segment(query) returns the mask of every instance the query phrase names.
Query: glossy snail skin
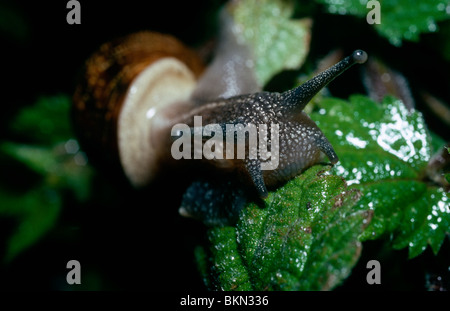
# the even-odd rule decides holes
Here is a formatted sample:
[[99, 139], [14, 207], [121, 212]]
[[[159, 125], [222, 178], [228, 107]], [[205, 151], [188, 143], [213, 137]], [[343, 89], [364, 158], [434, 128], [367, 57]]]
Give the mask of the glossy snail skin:
[[[200, 219], [208, 225], [233, 223], [247, 200], [259, 200], [268, 196], [268, 189], [272, 189], [301, 173], [304, 169], [319, 161], [324, 153], [333, 165], [339, 161], [335, 151], [322, 132], [303, 110], [313, 96], [335, 78], [354, 64], [366, 62], [367, 54], [359, 50], [300, 86], [282, 93], [263, 92], [255, 79], [251, 49], [238, 39], [232, 30], [233, 22], [224, 10], [221, 16], [221, 31], [214, 59], [202, 75], [201, 61], [180, 43], [173, 44], [183, 51], [177, 55], [164, 52], [164, 44], [156, 48], [153, 42], [166, 40], [155, 33], [142, 33], [133, 39], [129, 37], [113, 44], [106, 44], [87, 63], [85, 79], [74, 95], [74, 119], [82, 143], [91, 148], [94, 154], [105, 154], [116, 157], [115, 162], [120, 163], [123, 171], [132, 184], [138, 187], [151, 185], [158, 176], [168, 171], [193, 176], [181, 201], [180, 214]], [[261, 170], [261, 165], [269, 160], [261, 158], [250, 159], [247, 152], [245, 159], [206, 160], [174, 160], [171, 154], [171, 146], [176, 138], [172, 137], [171, 130], [175, 124], [184, 123], [193, 129], [195, 116], [201, 116], [203, 125], [219, 124], [224, 130], [227, 124], [254, 124], [259, 128], [260, 124], [275, 125], [279, 127], [278, 166], [273, 170]], [[268, 145], [273, 157], [275, 145], [269, 137]], [[120, 53], [133, 56], [128, 59]], [[171, 42], [177, 41], [169, 36]], [[95, 58], [103, 60], [99, 63]]]

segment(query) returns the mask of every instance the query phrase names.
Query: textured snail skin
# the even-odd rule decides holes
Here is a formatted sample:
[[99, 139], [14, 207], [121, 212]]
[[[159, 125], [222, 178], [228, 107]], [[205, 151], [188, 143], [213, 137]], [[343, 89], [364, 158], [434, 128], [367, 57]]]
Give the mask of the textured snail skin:
[[[357, 50], [353, 54], [296, 88], [282, 93], [259, 92], [251, 94], [235, 96], [230, 98], [204, 103], [180, 118], [180, 122], [193, 126], [193, 116], [202, 116], [204, 124], [220, 124], [224, 129], [226, 124], [279, 124], [279, 166], [273, 170], [261, 170], [261, 159], [253, 159], [234, 160], [233, 166], [238, 172], [233, 179], [227, 179], [220, 181], [205, 180], [195, 181], [188, 189], [184, 197], [182, 205], [182, 212], [202, 219], [208, 224], [222, 224], [235, 217], [246, 202], [245, 196], [252, 191], [242, 191], [242, 185], [252, 185], [256, 197], [265, 198], [269, 194], [267, 189], [276, 187], [299, 174], [306, 168], [321, 160], [321, 152], [326, 155], [332, 164], [338, 163], [338, 157], [330, 143], [318, 127], [303, 110], [306, 105], [314, 95], [340, 74], [356, 63], [364, 63], [368, 55], [363, 51]], [[217, 166], [224, 166], [221, 162]], [[228, 193], [224, 198], [223, 193]]]

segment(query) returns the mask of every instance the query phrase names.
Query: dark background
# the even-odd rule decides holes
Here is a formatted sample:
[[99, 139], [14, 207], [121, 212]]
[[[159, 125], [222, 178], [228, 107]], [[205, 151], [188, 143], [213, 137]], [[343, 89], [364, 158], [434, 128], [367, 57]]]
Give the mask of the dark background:
[[[83, 205], [65, 203], [58, 225], [38, 243], [23, 253], [10, 264], [0, 270], [0, 286], [4, 289], [45, 289], [132, 289], [143, 290], [150, 289], [163, 290], [204, 289], [194, 262], [193, 250], [203, 238], [205, 229], [196, 222], [182, 219], [178, 216], [176, 205], [179, 198], [167, 183], [145, 192], [135, 191], [120, 179], [112, 182], [100, 174], [96, 181], [97, 198]], [[32, 104], [41, 96], [73, 93], [85, 60], [104, 42], [133, 32], [147, 29], [173, 34], [190, 46], [198, 46], [215, 32], [217, 8], [221, 5], [221, 1], [130, 1], [81, 1], [81, 25], [67, 25], [67, 1], [3, 1], [1, 6], [18, 13], [23, 25], [10, 24], [18, 28], [19, 34], [15, 37], [3, 29], [1, 49], [2, 69], [2, 105], [0, 138], [8, 137], [7, 123], [21, 108]], [[66, 284], [66, 263], [72, 259], [80, 260], [82, 271], [82, 286], [71, 287]], [[0, 233], [7, 233], [18, 224], [1, 221]]]
[[[170, 181], [175, 176], [166, 176], [166, 181], [147, 191], [136, 191], [120, 180], [112, 181], [100, 173], [96, 178], [95, 191], [100, 195], [83, 205], [66, 203], [57, 226], [38, 243], [24, 252], [9, 265], [0, 269], [0, 287], [8, 290], [23, 289], [43, 290], [52, 289], [202, 290], [204, 287], [196, 267], [193, 252], [194, 248], [205, 240], [205, 228], [197, 222], [180, 218], [176, 208], [180, 194], [177, 189], [172, 189]], [[0, 28], [2, 91], [0, 122], [0, 140], [8, 136], [7, 123], [22, 107], [33, 104], [38, 97], [59, 94], [72, 94], [84, 62], [99, 45], [109, 40], [136, 31], [148, 29], [173, 34], [188, 45], [198, 47], [215, 37], [217, 11], [224, 1], [137, 1], [81, 1], [81, 25], [67, 25], [66, 20], [66, 1], [3, 1], [1, 5], [18, 13], [22, 24], [10, 26], [18, 29], [18, 36]], [[367, 50], [370, 55], [379, 55], [407, 75], [412, 85], [419, 84], [445, 99], [450, 99], [448, 65], [441, 66], [438, 54], [424, 45], [405, 43], [401, 49], [394, 48], [374, 34], [368, 25], [353, 18], [318, 14], [314, 24], [310, 55], [305, 68], [314, 66], [317, 59], [336, 47], [349, 51], [359, 48]], [[448, 265], [447, 258], [432, 255], [429, 250], [414, 260], [407, 260], [407, 250], [395, 251], [386, 248], [386, 241], [365, 242], [362, 256], [352, 275], [339, 289], [409, 289], [424, 290], [427, 275], [438, 274]], [[364, 88], [356, 70], [331, 86], [332, 95], [345, 97], [355, 91], [364, 92]], [[391, 272], [383, 275], [382, 286], [366, 286], [366, 262], [371, 259], [379, 259], [383, 269]], [[68, 286], [65, 280], [67, 270], [64, 265], [73, 258], [81, 262], [83, 286], [77, 288]], [[448, 139], [449, 131], [418, 102], [431, 129]], [[0, 235], [17, 224], [3, 222]], [[282, 84], [275, 79], [268, 87], [276, 89]], [[277, 80], [299, 74], [295, 72], [282, 74]], [[448, 238], [440, 250], [449, 253]], [[433, 40], [433, 35], [428, 35], [424, 40]], [[313, 14], [320, 13], [311, 8]]]
[[[81, 1], [81, 25], [68, 25], [65, 18], [69, 11], [66, 7], [67, 1], [14, 1], [2, 0], [2, 5], [20, 14], [21, 25], [10, 24], [21, 33], [14, 38], [3, 30], [2, 37], [2, 88], [6, 97], [8, 111], [16, 109], [23, 103], [32, 103], [37, 95], [54, 94], [60, 92], [73, 93], [77, 76], [85, 60], [104, 42], [140, 30], [153, 30], [173, 34], [187, 44], [197, 45], [214, 32], [216, 11], [221, 1], [211, 1], [201, 0], [194, 3], [186, 1], [137, 1], [133, 0], [116, 2], [106, 1]], [[19, 91], [21, 96], [17, 96]]]

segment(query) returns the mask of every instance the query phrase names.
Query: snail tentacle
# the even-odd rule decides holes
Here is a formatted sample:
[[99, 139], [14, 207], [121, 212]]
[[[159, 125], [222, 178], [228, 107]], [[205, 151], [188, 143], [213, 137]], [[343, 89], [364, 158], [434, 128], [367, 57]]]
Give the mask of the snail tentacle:
[[285, 104], [283, 106], [285, 110], [289, 110], [293, 109], [301, 112], [311, 99], [322, 89], [337, 77], [355, 64], [363, 64], [367, 59], [367, 53], [361, 50], [356, 50], [351, 55], [346, 57], [338, 63], [312, 78], [301, 85], [291, 90], [282, 93], [283, 100]]

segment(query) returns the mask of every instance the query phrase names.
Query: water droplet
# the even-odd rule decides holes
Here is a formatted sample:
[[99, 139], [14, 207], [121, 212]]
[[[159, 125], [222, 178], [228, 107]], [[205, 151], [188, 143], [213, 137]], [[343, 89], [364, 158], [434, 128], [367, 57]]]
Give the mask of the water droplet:
[[433, 22], [435, 21], [429, 21], [428, 24], [428, 30], [431, 32], [435, 32], [437, 29], [437, 25]]
[[272, 10], [272, 15], [277, 16], [279, 16], [281, 13], [281, 11], [279, 7], [274, 7]]
[[449, 208], [448, 206], [446, 207], [444, 202], [443, 201], [439, 201], [438, 204], [439, 210], [443, 213], [447, 212], [447, 213], [449, 212]]
[[74, 160], [77, 165], [81, 166], [85, 166], [88, 162], [88, 160], [84, 152], [79, 152], [74, 156]]
[[338, 11], [338, 12], [340, 15], [344, 15], [348, 12], [347, 11], [344, 7], [340, 7]]
[[79, 150], [79, 145], [77, 141], [78, 140], [73, 139], [69, 139], [64, 145], [64, 146], [66, 153], [70, 154], [74, 154], [78, 152]]

